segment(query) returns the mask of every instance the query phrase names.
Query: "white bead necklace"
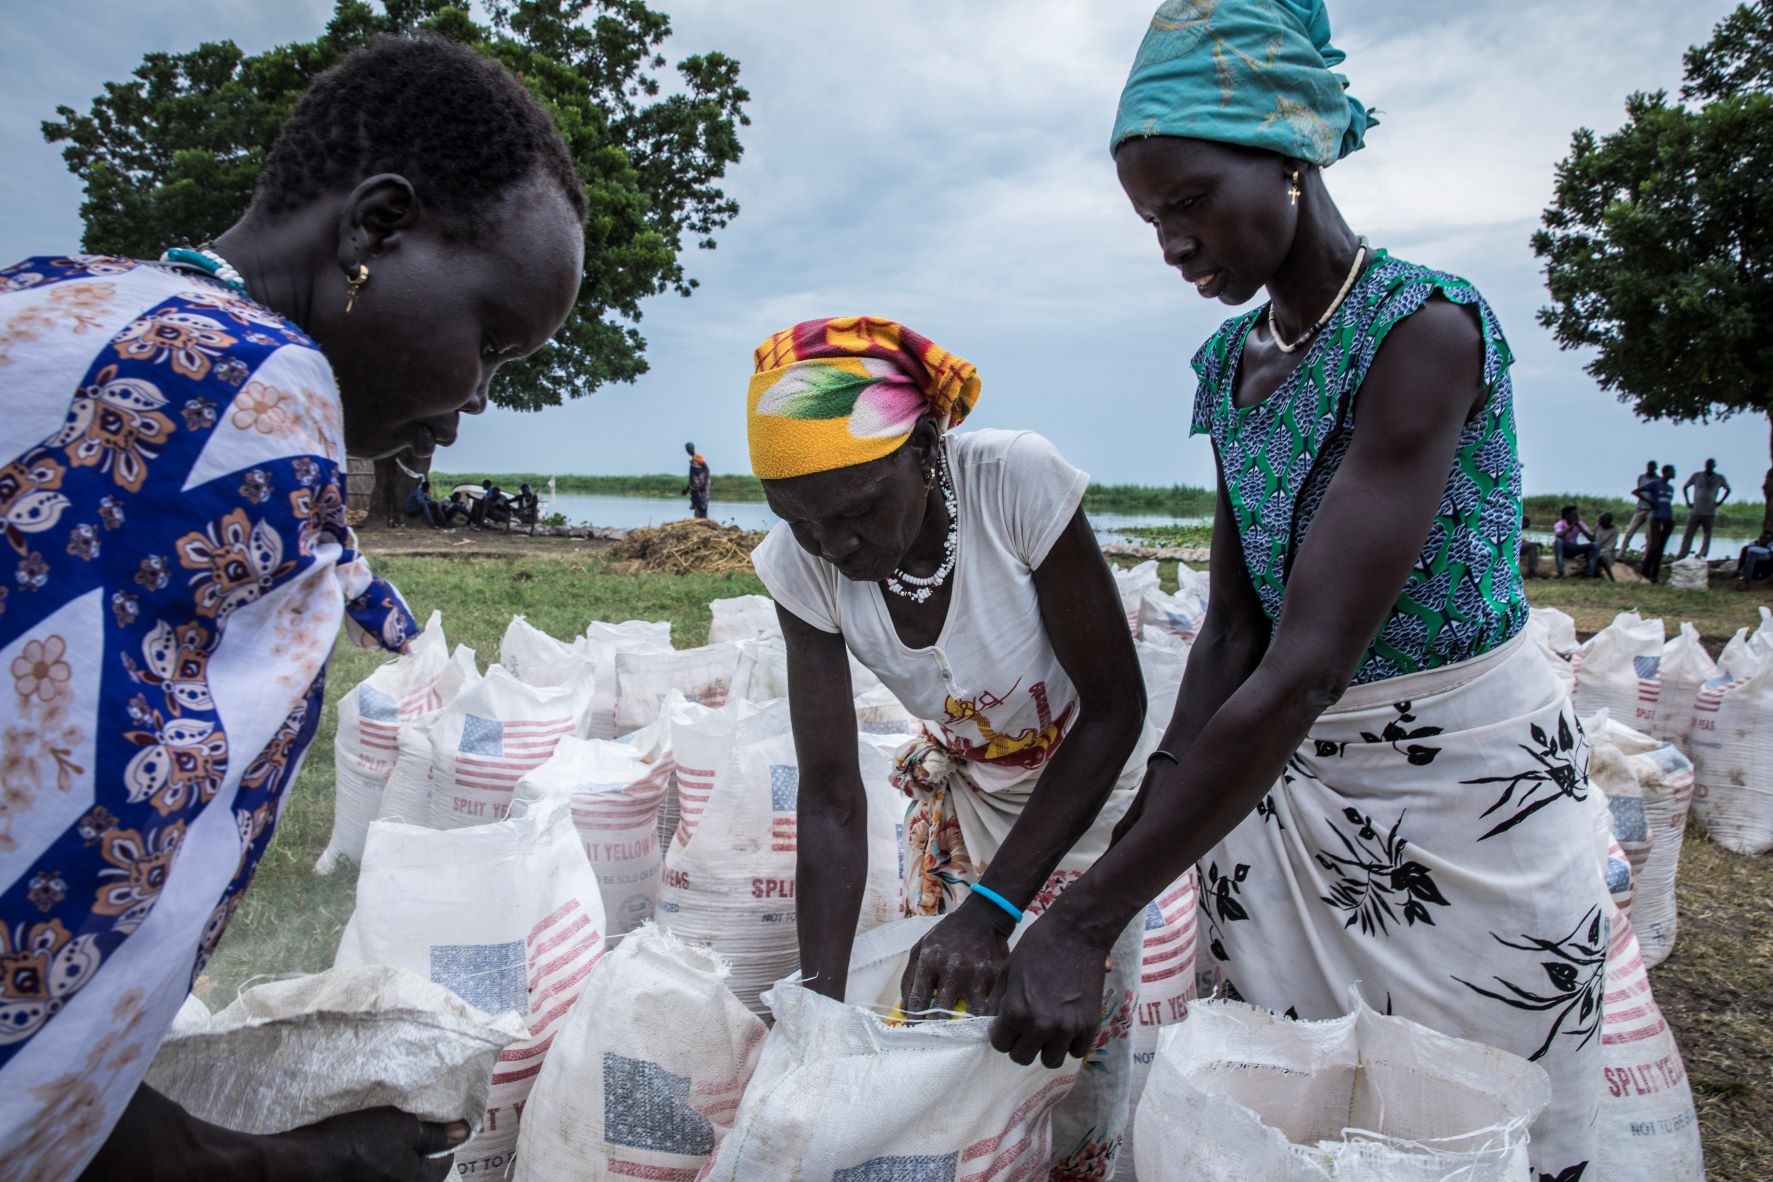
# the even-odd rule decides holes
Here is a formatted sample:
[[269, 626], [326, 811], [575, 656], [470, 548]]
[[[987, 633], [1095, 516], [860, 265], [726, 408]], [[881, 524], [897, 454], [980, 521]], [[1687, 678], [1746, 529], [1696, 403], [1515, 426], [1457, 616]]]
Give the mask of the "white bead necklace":
[[1268, 325], [1273, 342], [1281, 352], [1290, 354], [1306, 342], [1326, 325], [1349, 293], [1364, 264], [1368, 248], [1368, 240], [1363, 236], [1359, 238], [1359, 249], [1342, 286], [1329, 306], [1317, 321], [1291, 342], [1282, 339], [1276, 321], [1273, 300], [1269, 303], [1267, 314]]
[[945, 449], [939, 442], [936, 459], [936, 475], [948, 517], [948, 525], [944, 545], [944, 559], [937, 569], [928, 576], [911, 575], [898, 568], [883, 581], [888, 591], [917, 603], [924, 603], [944, 584], [954, 569], [958, 534], [958, 518], [957, 499], [947, 463]]

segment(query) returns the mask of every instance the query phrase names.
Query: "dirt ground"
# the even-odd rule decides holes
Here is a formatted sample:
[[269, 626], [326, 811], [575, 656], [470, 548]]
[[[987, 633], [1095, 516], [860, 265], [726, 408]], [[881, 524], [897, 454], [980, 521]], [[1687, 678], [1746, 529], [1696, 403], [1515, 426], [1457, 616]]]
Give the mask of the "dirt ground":
[[567, 559], [597, 553], [612, 544], [609, 540], [534, 536], [518, 531], [412, 528], [402, 527], [367, 529], [360, 526], [358, 530], [363, 549], [372, 556], [395, 555], [406, 557], [459, 557], [465, 555], [492, 557], [545, 557]]

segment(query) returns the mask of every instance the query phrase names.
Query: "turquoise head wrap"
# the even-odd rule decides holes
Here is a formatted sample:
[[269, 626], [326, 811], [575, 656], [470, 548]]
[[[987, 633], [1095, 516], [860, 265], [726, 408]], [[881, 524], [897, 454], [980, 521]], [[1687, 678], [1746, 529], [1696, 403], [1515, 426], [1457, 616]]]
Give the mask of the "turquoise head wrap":
[[1347, 79], [1329, 69], [1346, 59], [1330, 42], [1330, 26], [1324, 0], [1165, 0], [1154, 14], [1122, 93], [1111, 140], [1111, 152], [1129, 138], [1156, 136], [1188, 137], [1246, 146], [1326, 166], [1362, 147], [1365, 130], [1378, 122], [1376, 114], [1345, 94]]

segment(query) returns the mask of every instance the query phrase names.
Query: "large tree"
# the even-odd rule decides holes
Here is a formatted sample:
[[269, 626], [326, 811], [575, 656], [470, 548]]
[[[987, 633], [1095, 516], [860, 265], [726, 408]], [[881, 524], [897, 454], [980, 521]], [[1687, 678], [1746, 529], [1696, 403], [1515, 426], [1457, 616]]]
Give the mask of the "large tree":
[[1633, 93], [1626, 101], [1626, 126], [1600, 137], [1586, 127], [1574, 133], [1571, 155], [1557, 167], [1556, 196], [1531, 244], [1544, 261], [1552, 304], [1538, 314], [1564, 348], [1592, 348], [1588, 372], [1645, 418], [1703, 422], [1745, 413], [1768, 416], [1770, 465], [1763, 487], [1767, 505], [1760, 541], [1773, 540], [1773, 0], [1741, 5], [1716, 28], [1712, 41], [1687, 51], [1680, 101], [1662, 91]]
[[[107, 83], [86, 114], [62, 105], [41, 127], [48, 142], [63, 143], [66, 166], [85, 183], [83, 247], [89, 251], [155, 258], [166, 245], [207, 240], [231, 225], [244, 211], [277, 130], [312, 77], [377, 36], [424, 32], [461, 42], [503, 63], [537, 95], [556, 119], [584, 179], [589, 206], [584, 272], [575, 310], [549, 347], [501, 369], [490, 396], [501, 407], [540, 409], [646, 373], [645, 342], [636, 327], [644, 297], [673, 290], [687, 297], [696, 285], [680, 259], [687, 240], [706, 249], [739, 209], [716, 184], [742, 153], [736, 129], [748, 121], [737, 61], [717, 52], [683, 58], [668, 94], [659, 77], [668, 63], [657, 51], [670, 32], [669, 18], [640, 0], [483, 0], [484, 26], [448, 0], [339, 0], [322, 36], [248, 57], [231, 41], [207, 42], [186, 53], [148, 53], [129, 81]], [[404, 491], [381, 465], [377, 501], [396, 504]]]

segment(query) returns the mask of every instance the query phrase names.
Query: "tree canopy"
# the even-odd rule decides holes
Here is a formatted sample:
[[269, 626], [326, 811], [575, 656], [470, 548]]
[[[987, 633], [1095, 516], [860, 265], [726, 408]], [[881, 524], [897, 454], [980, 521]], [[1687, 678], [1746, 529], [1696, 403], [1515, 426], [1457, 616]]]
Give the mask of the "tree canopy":
[[232, 41], [206, 42], [185, 53], [148, 53], [128, 81], [107, 83], [86, 114], [64, 105], [41, 128], [85, 186], [83, 247], [88, 251], [153, 258], [169, 245], [207, 240], [227, 229], [246, 210], [269, 147], [311, 79], [378, 36], [428, 33], [466, 44], [507, 66], [543, 102], [562, 131], [584, 183], [588, 204], [584, 274], [575, 311], [548, 347], [501, 369], [490, 396], [500, 406], [536, 410], [646, 372], [645, 341], [637, 329], [643, 297], [673, 290], [687, 297], [696, 285], [680, 258], [687, 240], [707, 249], [739, 210], [717, 184], [742, 152], [737, 128], [748, 123], [737, 61], [715, 51], [683, 58], [669, 93], [660, 78], [668, 63], [658, 51], [670, 32], [669, 18], [640, 0], [482, 0], [487, 25], [447, 0], [339, 0], [321, 37], [248, 56]]
[[[1687, 52], [1680, 100], [1663, 91], [1634, 93], [1626, 99], [1626, 125], [1601, 137], [1587, 127], [1574, 132], [1571, 154], [1558, 165], [1555, 197], [1531, 243], [1544, 265], [1552, 303], [1538, 314], [1562, 347], [1594, 349], [1587, 371], [1645, 418], [1703, 422], [1743, 413], [1767, 415], [1773, 432], [1773, 182], [1773, 0], [1740, 6], [1718, 25], [1712, 40]], [[1761, 540], [1773, 539], [1773, 470], [1771, 466], [1764, 487], [1768, 507]]]

